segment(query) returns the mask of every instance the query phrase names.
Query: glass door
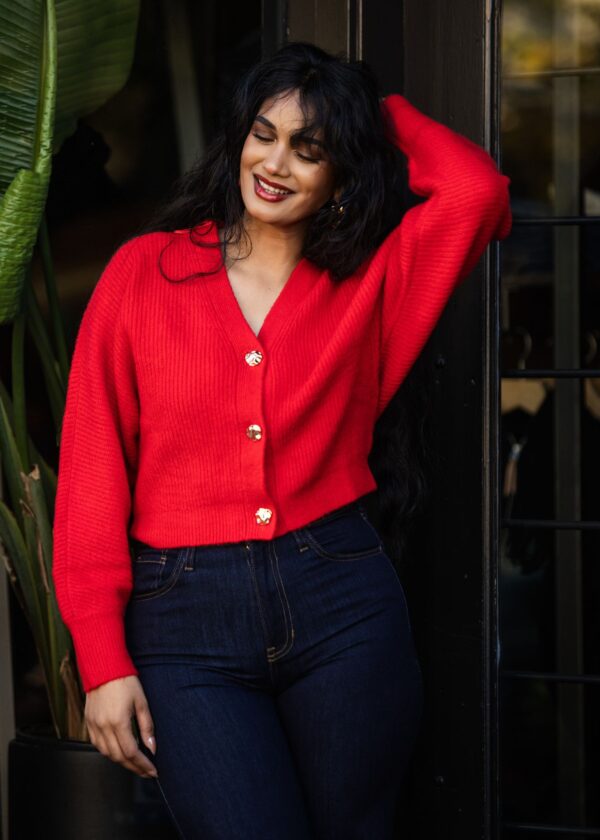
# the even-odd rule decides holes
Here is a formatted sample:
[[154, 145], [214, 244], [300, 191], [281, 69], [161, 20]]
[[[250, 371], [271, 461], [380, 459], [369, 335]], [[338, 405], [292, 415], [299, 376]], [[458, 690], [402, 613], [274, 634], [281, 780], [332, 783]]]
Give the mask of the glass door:
[[498, 586], [499, 632], [499, 734], [501, 838], [600, 837], [600, 128], [600, 2], [596, 0], [504, 0], [501, 27], [501, 131], [502, 169], [511, 176], [514, 228], [501, 250], [500, 327], [501, 391], [500, 395], [501, 497], [502, 520]]

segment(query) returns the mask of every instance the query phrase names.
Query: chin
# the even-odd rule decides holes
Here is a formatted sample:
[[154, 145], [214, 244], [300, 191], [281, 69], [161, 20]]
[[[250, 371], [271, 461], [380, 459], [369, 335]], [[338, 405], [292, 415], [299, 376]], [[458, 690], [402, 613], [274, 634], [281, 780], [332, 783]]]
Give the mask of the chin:
[[297, 206], [289, 209], [284, 206], [286, 202], [276, 203], [269, 203], [256, 196], [254, 189], [254, 179], [251, 177], [249, 185], [241, 190], [242, 201], [248, 218], [263, 223], [281, 226], [288, 226], [300, 223], [313, 213], [309, 208], [304, 209]]
[[290, 216], [290, 214], [282, 212], [276, 205], [269, 207], [257, 206], [253, 200], [252, 202], [244, 203], [246, 214], [249, 219], [263, 223], [284, 226], [293, 224], [301, 220], [296, 215]]

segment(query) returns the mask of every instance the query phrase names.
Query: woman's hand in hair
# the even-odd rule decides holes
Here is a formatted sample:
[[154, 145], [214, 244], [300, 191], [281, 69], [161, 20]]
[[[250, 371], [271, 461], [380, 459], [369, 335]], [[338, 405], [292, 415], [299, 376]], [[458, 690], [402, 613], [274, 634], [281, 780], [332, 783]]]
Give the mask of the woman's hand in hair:
[[132, 728], [132, 717], [136, 718], [142, 742], [154, 753], [156, 752], [153, 723], [146, 697], [139, 679], [135, 674], [106, 682], [86, 694], [85, 719], [92, 744], [105, 756], [131, 770], [141, 777], [154, 777], [158, 775], [155, 766], [141, 751]]

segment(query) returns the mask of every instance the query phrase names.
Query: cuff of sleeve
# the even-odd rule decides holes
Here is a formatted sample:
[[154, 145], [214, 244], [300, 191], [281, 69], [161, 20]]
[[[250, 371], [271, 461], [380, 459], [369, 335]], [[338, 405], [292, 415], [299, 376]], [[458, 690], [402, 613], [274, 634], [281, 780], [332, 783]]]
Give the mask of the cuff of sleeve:
[[389, 128], [393, 129], [394, 136], [390, 138], [403, 152], [407, 152], [420, 132], [430, 122], [430, 118], [416, 108], [403, 95], [393, 92], [384, 98], [381, 105], [384, 115], [389, 121]]
[[100, 685], [114, 679], [139, 673], [127, 650], [125, 640], [125, 629], [123, 617], [119, 612], [92, 616], [79, 620], [70, 628], [75, 650], [75, 655], [83, 689], [86, 693]]
[[460, 169], [468, 167], [471, 172], [483, 177], [498, 173], [497, 165], [487, 151], [464, 135], [443, 123], [428, 116], [413, 105], [402, 95], [394, 93], [387, 96], [381, 105], [387, 109], [395, 135], [393, 141], [409, 159], [409, 167], [424, 169], [431, 175], [446, 174], [450, 164]]

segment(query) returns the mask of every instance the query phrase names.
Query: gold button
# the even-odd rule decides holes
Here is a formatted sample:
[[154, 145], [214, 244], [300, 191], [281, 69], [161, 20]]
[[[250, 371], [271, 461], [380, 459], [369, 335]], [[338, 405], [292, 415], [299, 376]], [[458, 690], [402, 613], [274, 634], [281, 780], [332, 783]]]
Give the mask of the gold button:
[[263, 358], [263, 354], [258, 350], [252, 350], [245, 354], [245, 359], [246, 363], [250, 366], [254, 366], [259, 365]]
[[251, 424], [246, 428], [246, 433], [249, 438], [253, 440], [260, 440], [262, 437], [262, 429], [260, 425], [256, 424]]
[[265, 508], [261, 507], [255, 512], [256, 520], [257, 524], [267, 524], [270, 522], [272, 515], [272, 510]]

